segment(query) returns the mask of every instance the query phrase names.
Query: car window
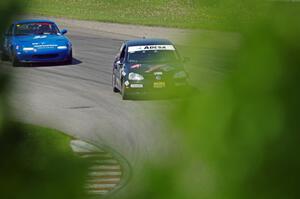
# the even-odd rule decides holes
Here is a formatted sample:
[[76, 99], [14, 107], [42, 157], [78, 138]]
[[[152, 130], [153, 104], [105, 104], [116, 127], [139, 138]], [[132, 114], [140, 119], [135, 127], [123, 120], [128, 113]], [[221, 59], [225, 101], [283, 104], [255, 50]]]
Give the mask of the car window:
[[120, 54], [120, 61], [123, 61], [125, 57], [126, 51], [126, 47], [124, 44]]
[[14, 25], [11, 25], [7, 31], [6, 33], [8, 36], [12, 36], [13, 30]]
[[59, 32], [58, 28], [57, 27], [54, 23], [46, 22], [36, 22], [32, 23], [28, 23], [16, 24], [14, 33], [16, 36], [31, 35], [37, 35], [54, 34], [58, 34]]

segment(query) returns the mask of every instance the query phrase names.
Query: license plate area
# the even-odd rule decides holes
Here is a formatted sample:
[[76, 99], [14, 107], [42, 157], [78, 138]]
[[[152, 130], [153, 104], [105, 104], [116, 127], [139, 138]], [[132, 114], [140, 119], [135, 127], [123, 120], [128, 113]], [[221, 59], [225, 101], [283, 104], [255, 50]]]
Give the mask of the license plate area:
[[154, 82], [153, 85], [154, 88], [165, 88], [166, 86], [165, 82]]

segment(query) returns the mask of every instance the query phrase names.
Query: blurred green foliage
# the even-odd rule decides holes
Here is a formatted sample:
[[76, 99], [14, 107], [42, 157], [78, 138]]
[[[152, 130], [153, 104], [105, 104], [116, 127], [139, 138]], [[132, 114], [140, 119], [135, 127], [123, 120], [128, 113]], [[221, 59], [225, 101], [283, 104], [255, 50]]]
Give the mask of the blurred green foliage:
[[[22, 8], [22, 4], [21, 1], [17, 0], [12, 0], [10, 1], [6, 0], [4, 1], [0, 1], [0, 17], [1, 21], [0, 22], [0, 44], [2, 44], [2, 34], [13, 18], [17, 13], [23, 13], [21, 12]], [[6, 72], [1, 69], [1, 62], [0, 65], [0, 135], [1, 133], [1, 128], [8, 117], [7, 107], [6, 96], [8, 89], [8, 83], [9, 79]]]
[[[134, 198], [154, 198], [197, 199], [201, 198], [210, 199], [226, 198], [231, 199], [249, 198], [272, 199], [280, 199], [284, 198], [295, 199], [300, 198], [299, 184], [300, 174], [300, 158], [298, 154], [298, 145], [300, 138], [299, 129], [300, 95], [298, 87], [300, 73], [300, 60], [299, 56], [300, 48], [300, 3], [294, 2], [274, 2], [242, 1], [254, 13], [247, 23], [242, 22], [240, 16], [245, 16], [244, 9], [238, 9], [239, 1], [230, 0], [218, 5], [218, 12], [227, 17], [227, 25], [238, 24], [237, 29], [241, 36], [239, 48], [231, 52], [234, 56], [228, 56], [225, 61], [231, 64], [230, 70], [224, 70], [223, 76], [220, 80], [201, 87], [200, 93], [179, 102], [171, 115], [170, 131], [176, 131], [180, 130], [182, 139], [185, 146], [181, 153], [177, 153], [175, 158], [166, 159], [164, 163], [151, 166], [145, 176], [145, 185]], [[201, 48], [197, 49], [203, 41], [202, 35], [198, 35], [191, 42], [194, 59], [199, 61], [198, 67], [201, 67], [199, 58], [203, 52]], [[217, 42], [215, 46], [216, 57], [218, 55]], [[221, 63], [215, 61], [216, 66]]]
[[70, 141], [70, 137], [64, 135], [60, 132], [54, 130], [28, 125], [24, 125], [17, 123], [7, 122], [0, 137], [0, 155], [1, 159], [0, 168], [0, 197], [10, 199], [19, 198], [30, 199], [41, 198], [50, 199], [54, 198], [61, 199], [67, 198], [82, 199], [87, 197], [84, 187], [87, 174], [87, 170], [88, 164], [74, 154], [69, 147]]
[[[11, 92], [10, 82], [11, 74], [4, 68], [0, 61], [0, 159], [0, 199], [17, 199], [21, 198], [26, 199], [54, 199], [66, 199], [64, 198], [81, 199], [86, 198], [85, 188], [84, 184], [86, 179], [88, 163], [73, 154], [69, 147], [70, 137], [53, 130], [15, 123], [12, 118], [8, 103], [8, 93]], [[22, 14], [25, 7], [21, 0], [8, 0], [6, 1], [0, 1], [0, 34], [2, 35], [4, 30], [16, 15]]]

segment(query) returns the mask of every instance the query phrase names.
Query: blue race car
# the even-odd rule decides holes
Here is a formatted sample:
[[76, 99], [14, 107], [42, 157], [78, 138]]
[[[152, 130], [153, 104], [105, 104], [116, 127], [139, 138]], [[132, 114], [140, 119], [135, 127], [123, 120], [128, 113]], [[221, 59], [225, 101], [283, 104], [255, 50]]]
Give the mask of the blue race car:
[[15, 66], [19, 66], [25, 63], [41, 63], [58, 62], [66, 64], [71, 64], [73, 59], [72, 52], [72, 45], [69, 39], [65, 36], [64, 36], [67, 32], [67, 30], [60, 31], [56, 24], [54, 22], [47, 20], [24, 20], [20, 21], [17, 21], [10, 25], [8, 29], [5, 34], [4, 41], [2, 47], [1, 59], [4, 61], [11, 60], [14, 67]]

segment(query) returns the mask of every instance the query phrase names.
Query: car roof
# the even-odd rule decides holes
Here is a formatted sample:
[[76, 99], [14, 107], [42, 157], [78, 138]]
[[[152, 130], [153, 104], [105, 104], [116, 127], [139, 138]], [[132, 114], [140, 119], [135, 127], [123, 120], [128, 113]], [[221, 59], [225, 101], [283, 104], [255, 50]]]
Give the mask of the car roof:
[[14, 24], [18, 24], [29, 23], [55, 23], [53, 21], [42, 19], [41, 20], [37, 19], [29, 19], [27, 20], [23, 20], [15, 21]]
[[124, 43], [128, 46], [136, 46], [153, 45], [172, 45], [174, 44], [170, 41], [166, 39], [137, 39], [133, 40], [129, 40]]

